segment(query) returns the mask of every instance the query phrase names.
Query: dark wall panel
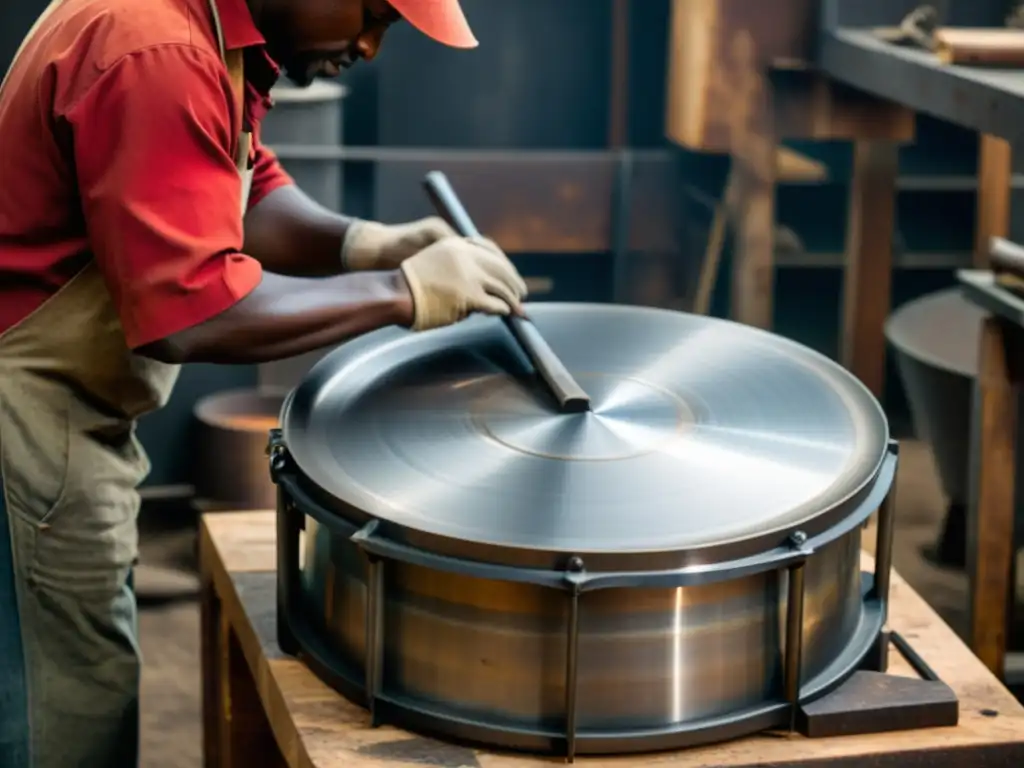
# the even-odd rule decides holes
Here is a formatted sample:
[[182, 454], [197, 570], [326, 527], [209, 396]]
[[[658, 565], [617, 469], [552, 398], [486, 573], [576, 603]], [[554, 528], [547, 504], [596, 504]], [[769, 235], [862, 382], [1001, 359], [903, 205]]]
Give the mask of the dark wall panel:
[[8, 0], [0, 4], [0, 71], [6, 71], [9, 66], [15, 52], [23, 37], [37, 17], [48, 4], [49, 0]]
[[463, 0], [463, 6], [481, 43], [478, 49], [463, 51], [443, 48], [406, 25], [398, 25], [390, 31], [379, 59], [379, 142], [384, 145], [509, 148], [594, 148], [606, 145], [608, 120], [608, 75], [611, 38], [611, 0], [517, 0], [508, 3], [491, 0]]

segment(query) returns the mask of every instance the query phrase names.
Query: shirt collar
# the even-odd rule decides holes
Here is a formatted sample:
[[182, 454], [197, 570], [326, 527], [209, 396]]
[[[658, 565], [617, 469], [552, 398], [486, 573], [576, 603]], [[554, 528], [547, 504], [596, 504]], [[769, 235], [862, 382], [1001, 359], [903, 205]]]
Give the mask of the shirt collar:
[[245, 0], [204, 0], [208, 2], [215, 2], [221, 22], [226, 48], [233, 49], [264, 45], [265, 41], [256, 26]]
[[250, 48], [246, 53], [246, 79], [249, 86], [255, 90], [257, 98], [253, 100], [254, 108], [262, 112], [269, 109], [269, 91], [279, 78], [280, 70], [264, 49], [265, 40], [256, 27], [252, 14], [245, 0], [199, 0], [204, 3], [215, 2], [223, 31], [225, 47], [229, 49]]

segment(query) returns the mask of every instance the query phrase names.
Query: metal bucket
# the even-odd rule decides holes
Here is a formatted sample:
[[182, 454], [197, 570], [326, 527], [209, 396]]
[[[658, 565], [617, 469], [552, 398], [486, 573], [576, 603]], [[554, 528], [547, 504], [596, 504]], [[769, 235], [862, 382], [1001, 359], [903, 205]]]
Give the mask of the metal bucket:
[[[943, 489], [951, 508], [966, 508], [969, 491], [969, 458], [973, 385], [977, 374], [979, 333], [985, 312], [966, 301], [955, 288], [930, 294], [904, 305], [891, 315], [885, 328], [887, 339], [896, 352], [898, 371], [906, 393], [916, 434], [930, 446]], [[1018, 459], [1018, 477], [1023, 476], [1024, 462]], [[1018, 493], [1017, 519], [1023, 518]]]
[[237, 389], [211, 395], [199, 401], [194, 411], [198, 424], [193, 475], [197, 498], [213, 508], [240, 509], [270, 509], [276, 505], [276, 488], [266, 473], [266, 451], [270, 429], [277, 427], [283, 399], [281, 395], [248, 389]]
[[[307, 88], [298, 88], [283, 82], [275, 86], [271, 93], [275, 106], [265, 117], [261, 124], [261, 141], [272, 148], [282, 145], [319, 146], [334, 147], [342, 141], [342, 105], [347, 89], [336, 83], [318, 80]], [[340, 211], [342, 203], [342, 165], [337, 162], [318, 159], [299, 159], [283, 156], [280, 163], [303, 191], [319, 203], [334, 211]]]

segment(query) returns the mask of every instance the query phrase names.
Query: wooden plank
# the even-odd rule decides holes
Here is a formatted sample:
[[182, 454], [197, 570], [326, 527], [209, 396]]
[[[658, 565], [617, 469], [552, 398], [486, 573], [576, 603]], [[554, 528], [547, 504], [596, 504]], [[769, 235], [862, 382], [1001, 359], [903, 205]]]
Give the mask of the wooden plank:
[[1024, 65], [1024, 31], [1016, 29], [994, 28], [941, 28], [935, 31], [935, 52], [940, 61], [946, 64], [965, 65], [982, 65], [1012, 68]]
[[[291, 768], [385, 768], [389, 766], [423, 764], [488, 768], [542, 768], [553, 764], [553, 760], [458, 747], [388, 727], [370, 728], [366, 714], [319, 681], [300, 661], [281, 656], [273, 639], [273, 512], [206, 515], [200, 534], [206, 573], [216, 588], [254, 677], [259, 696], [282, 752]], [[579, 758], [578, 763], [594, 768], [657, 765], [667, 768], [695, 768], [712, 765], [722, 768], [751, 768], [768, 764], [781, 768], [823, 768], [828, 765], [899, 768], [998, 765], [1020, 765], [1024, 759], [1024, 709], [903, 579], [894, 573], [891, 587], [890, 626], [901, 633], [957, 694], [962, 714], [957, 727], [819, 740], [765, 735], [688, 751], [617, 758]], [[891, 672], [909, 677], [916, 675], [897, 652], [890, 652]], [[243, 539], [255, 545], [259, 559], [238, 545]], [[864, 553], [861, 567], [871, 571], [874, 561]], [[234, 579], [230, 571], [244, 571]]]
[[[233, 603], [234, 611], [223, 611], [221, 596], [228, 585], [222, 565], [221, 550], [214, 547], [208, 537], [201, 537], [200, 550], [201, 592], [201, 660], [203, 675], [203, 721], [204, 767], [209, 768], [284, 768], [289, 764], [282, 755], [267, 718], [267, 712], [255, 682], [253, 670], [258, 669], [244, 654], [237, 631], [247, 623], [237, 621], [237, 604]], [[245, 537], [236, 535], [225, 537], [225, 543], [244, 568], [244, 561], [237, 543]], [[274, 550], [274, 541], [261, 537], [264, 553]]]
[[822, 182], [828, 180], [828, 169], [825, 164], [787, 147], [778, 147], [776, 158], [777, 175], [779, 183], [799, 183]]
[[238, 638], [227, 615], [222, 614], [219, 633], [221, 705], [219, 735], [218, 765], [228, 768], [283, 768], [287, 765], [276, 742], [254, 680], [252, 670], [243, 654]]
[[886, 346], [883, 328], [891, 309], [892, 245], [895, 217], [895, 186], [898, 169], [898, 147], [889, 142], [859, 142], [855, 144], [853, 169], [849, 197], [847, 241], [845, 251], [841, 362], [879, 398], [884, 386]]
[[753, 132], [737, 143], [734, 149], [732, 174], [735, 185], [735, 206], [728, 213], [735, 230], [735, 246], [733, 255], [730, 312], [732, 319], [758, 328], [772, 329], [774, 319], [775, 241], [776, 148], [773, 135], [768, 131], [757, 133]]
[[718, 74], [728, 80], [732, 96], [727, 117], [731, 139], [732, 167], [730, 173], [729, 218], [735, 230], [735, 247], [733, 256], [730, 313], [734, 320], [768, 330], [773, 326], [775, 263], [775, 193], [778, 167], [779, 149], [774, 130], [774, 119], [769, 87], [759, 68], [754, 36], [744, 31], [734, 38], [728, 69]]
[[673, 0], [670, 28], [668, 88], [666, 110], [666, 134], [672, 141], [698, 151], [729, 152], [735, 147], [730, 113], [734, 96], [730, 80], [738, 56], [750, 57], [755, 71], [774, 101], [773, 128], [778, 137], [828, 140], [865, 138], [906, 142], [914, 139], [914, 114], [908, 109], [825, 79], [809, 65], [818, 32], [813, 4], [808, 0], [781, 0], [771, 3], [754, 3], [749, 0]]
[[[204, 768], [217, 768], [223, 764], [221, 746], [225, 701], [221, 686], [222, 679], [219, 634], [221, 625], [220, 600], [211, 578], [207, 578], [201, 585], [201, 641], [200, 654], [203, 673], [202, 690], [203, 742]], [[200, 564], [204, 573], [209, 573], [209, 569]], [[215, 554], [208, 549], [210, 555]]]
[[972, 428], [971, 465], [967, 560], [969, 581], [970, 629], [971, 647], [986, 666], [998, 676], [1003, 674], [1007, 643], [1008, 619], [1008, 598], [1012, 588], [1011, 576], [1015, 552], [1014, 537], [1017, 403], [1016, 374], [1022, 348], [1019, 328], [1000, 318], [987, 317], [982, 326]]
[[717, 8], [713, 0], [673, 0], [670, 23], [669, 62], [666, 101], [666, 134], [672, 140], [688, 148], [728, 151], [729, 143], [727, 137], [723, 148], [720, 140], [717, 146], [708, 140], [706, 111], [708, 107], [707, 93], [711, 86], [712, 67], [718, 42], [711, 36], [716, 27]]
[[782, 72], [774, 71], [771, 78], [776, 131], [781, 138], [827, 141], [838, 140], [871, 140], [875, 141], [912, 142], [916, 133], [916, 120], [914, 112], [900, 105], [880, 99], [827, 78], [812, 69]]
[[223, 563], [227, 571], [234, 572], [261, 571], [272, 570], [276, 567], [276, 533], [266, 525], [267, 516], [275, 513], [264, 511], [238, 511], [236, 512], [220, 512], [204, 515], [203, 519], [217, 545], [217, 557]]
[[987, 269], [989, 261], [989, 242], [992, 237], [1008, 237], [1009, 233], [1012, 184], [1012, 153], [1010, 143], [995, 136], [983, 135], [980, 139], [979, 151], [976, 226], [973, 266], [979, 269]]

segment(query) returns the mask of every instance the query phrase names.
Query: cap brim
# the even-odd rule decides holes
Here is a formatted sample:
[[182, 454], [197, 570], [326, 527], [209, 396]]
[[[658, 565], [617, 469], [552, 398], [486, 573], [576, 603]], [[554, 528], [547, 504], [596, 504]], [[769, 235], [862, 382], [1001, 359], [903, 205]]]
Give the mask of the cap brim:
[[407, 21], [419, 31], [438, 42], [451, 47], [469, 49], [479, 45], [460, 6], [459, 0], [390, 0], [391, 6]]

